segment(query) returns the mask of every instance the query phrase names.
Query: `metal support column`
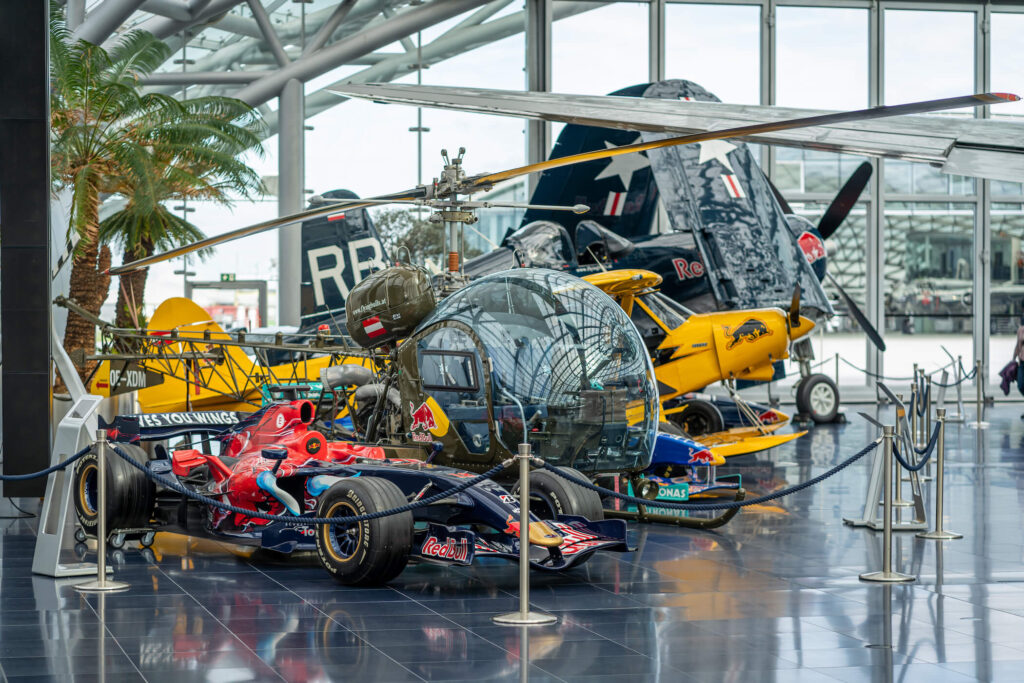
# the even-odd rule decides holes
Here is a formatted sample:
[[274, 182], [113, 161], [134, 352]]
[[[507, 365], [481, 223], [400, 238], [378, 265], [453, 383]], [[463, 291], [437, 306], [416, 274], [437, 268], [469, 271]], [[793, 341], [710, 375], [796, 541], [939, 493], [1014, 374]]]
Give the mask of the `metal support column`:
[[[304, 85], [300, 80], [292, 79], [286, 83], [279, 100], [279, 138], [278, 161], [279, 165], [278, 194], [279, 216], [300, 212], [304, 207]], [[294, 224], [280, 230], [278, 249], [278, 325], [298, 325], [300, 317], [301, 265], [301, 224]]]
[[[760, 105], [774, 105], [776, 98], [776, 0], [763, 0], [761, 7], [760, 38]], [[766, 169], [770, 178], [774, 178], [776, 153], [773, 146], [764, 144], [761, 148], [761, 167]]]
[[[977, 386], [983, 387], [989, 376], [989, 355], [991, 300], [991, 213], [990, 180], [976, 179], [978, 197], [973, 236], [974, 265], [972, 272], [973, 353], [975, 361], [981, 361], [981, 366]], [[986, 2], [976, 12], [975, 59], [975, 88], [985, 88], [990, 86], [990, 61], [991, 57], [990, 34], [990, 7]], [[990, 118], [989, 107], [980, 107], [974, 111], [977, 118]]]
[[85, 16], [85, 0], [68, 0], [66, 7], [66, 28], [71, 31], [75, 30], [84, 22]]
[[[4, 474], [23, 474], [44, 469], [49, 462], [51, 438], [51, 390], [50, 195], [48, 44], [48, 4], [43, 2], [0, 2], [0, 109], [0, 296], [0, 327], [5, 332], [0, 339], [2, 358], [2, 443], [7, 444], [3, 466]], [[2, 494], [9, 497], [43, 496], [47, 479], [7, 482]]]
[[649, 9], [649, 79], [653, 82], [664, 80], [666, 67], [665, 62], [666, 54], [665, 49], [666, 43], [665, 20], [665, 0], [650, 0]]
[[[884, 336], [885, 332], [885, 312], [884, 308], [885, 280], [884, 230], [885, 226], [884, 199], [884, 161], [876, 157], [872, 161], [874, 169], [870, 183], [870, 198], [866, 223], [866, 290], [865, 313], [872, 325]], [[883, 11], [877, 1], [871, 4], [869, 20], [869, 107], [884, 104], [884, 20]], [[868, 371], [863, 380], [869, 387], [875, 384], [874, 376], [884, 375], [884, 358], [882, 352], [865, 338], [866, 367]]]
[[[551, 42], [552, 22], [552, 0], [526, 0], [526, 90], [547, 92], [551, 90], [552, 72]], [[532, 163], [546, 159], [552, 146], [550, 122], [530, 120], [527, 123], [527, 162]], [[531, 174], [528, 178], [528, 189], [531, 196], [539, 178], [539, 174]]]

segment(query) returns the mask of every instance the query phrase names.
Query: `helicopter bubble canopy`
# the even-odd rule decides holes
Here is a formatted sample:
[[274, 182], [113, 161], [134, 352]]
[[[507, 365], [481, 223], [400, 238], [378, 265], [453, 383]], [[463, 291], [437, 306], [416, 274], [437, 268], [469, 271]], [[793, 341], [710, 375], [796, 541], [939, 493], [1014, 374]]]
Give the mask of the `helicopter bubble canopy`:
[[[658, 419], [657, 389], [651, 362], [639, 333], [619, 305], [595, 287], [574, 276], [545, 269], [520, 268], [493, 274], [475, 281], [443, 300], [412, 337], [416, 338], [431, 328], [460, 328], [487, 360], [480, 366], [487, 380], [495, 437], [505, 449], [514, 453], [522, 440], [524, 416], [534, 452], [552, 464], [570, 466], [584, 472], [617, 471], [647, 467], [650, 462]], [[430, 333], [435, 340], [456, 338]]]

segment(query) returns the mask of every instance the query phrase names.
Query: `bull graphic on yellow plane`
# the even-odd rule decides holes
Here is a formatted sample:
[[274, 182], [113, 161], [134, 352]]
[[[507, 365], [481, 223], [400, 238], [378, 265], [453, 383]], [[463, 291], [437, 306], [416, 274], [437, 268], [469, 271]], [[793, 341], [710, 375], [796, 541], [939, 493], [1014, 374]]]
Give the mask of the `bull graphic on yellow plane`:
[[[814, 323], [808, 318], [774, 308], [694, 314], [656, 290], [662, 279], [660, 275], [645, 270], [623, 269], [592, 274], [583, 278], [617, 300], [639, 329], [651, 354], [659, 387], [663, 418], [685, 427], [684, 420], [689, 402], [685, 396], [722, 380], [771, 380], [774, 362], [789, 358], [789, 342], [804, 336], [813, 329]], [[779, 419], [772, 423], [731, 429], [699, 436], [700, 442], [709, 446], [714, 454], [726, 456], [754, 452], [785, 443], [805, 433], [775, 434], [789, 420]]]
[[730, 350], [740, 343], [746, 341], [752, 342], [764, 336], [768, 336], [772, 334], [772, 330], [768, 328], [765, 322], [754, 318], [750, 318], [741, 325], [727, 332], [727, 335], [730, 339], [726, 346], [726, 350]]

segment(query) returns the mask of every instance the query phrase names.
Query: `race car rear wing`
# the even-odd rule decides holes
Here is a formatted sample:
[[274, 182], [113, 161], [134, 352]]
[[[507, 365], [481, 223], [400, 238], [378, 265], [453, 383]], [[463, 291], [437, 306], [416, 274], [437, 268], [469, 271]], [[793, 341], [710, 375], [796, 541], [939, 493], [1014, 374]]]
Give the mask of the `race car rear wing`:
[[180, 412], [118, 415], [109, 424], [99, 417], [100, 427], [108, 431], [107, 437], [110, 441], [132, 443], [143, 441], [158, 441], [188, 434], [219, 434], [236, 424], [249, 414], [232, 411], [194, 411], [192, 412]]

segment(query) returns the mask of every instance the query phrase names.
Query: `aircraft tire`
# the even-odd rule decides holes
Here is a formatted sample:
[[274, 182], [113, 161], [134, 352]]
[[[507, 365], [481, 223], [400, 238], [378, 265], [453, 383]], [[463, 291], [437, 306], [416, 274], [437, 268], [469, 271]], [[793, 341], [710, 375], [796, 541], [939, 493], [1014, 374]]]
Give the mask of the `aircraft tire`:
[[[414, 522], [412, 512], [407, 512], [358, 523], [348, 527], [337, 525], [322, 524], [317, 527], [315, 537], [318, 556], [323, 567], [340, 583], [347, 585], [373, 585], [384, 584], [398, 576], [408, 563], [412, 547]], [[399, 488], [389, 481], [374, 477], [346, 478], [332, 485], [318, 500], [316, 517], [348, 517], [397, 508], [408, 502]]]
[[[106, 519], [108, 532], [120, 529], [144, 527], [148, 526], [155, 507], [155, 485], [144, 473], [133, 467], [113, 452], [108, 451], [106, 476], [107, 494]], [[73, 476], [73, 494], [75, 509], [80, 525], [87, 535], [95, 537], [99, 518], [98, 501], [98, 459], [95, 450], [80, 459], [76, 464]], [[145, 463], [148, 459], [146, 452], [138, 446], [127, 444], [117, 444], [120, 449], [139, 463]]]
[[670, 420], [685, 432], [690, 437], [722, 431], [724, 427], [724, 419], [718, 408], [711, 402], [698, 399], [686, 400], [686, 407], [683, 411], [669, 416]]
[[[590, 521], [599, 521], [605, 519], [600, 496], [597, 492], [585, 488], [545, 470], [537, 470], [530, 473], [530, 512], [542, 519], [554, 519], [559, 515], [581, 516]], [[559, 466], [559, 470], [575, 478], [586, 481], [587, 477], [576, 469]], [[513, 494], [518, 497], [519, 488], [517, 483], [513, 490]]]
[[796, 401], [798, 412], [807, 415], [817, 424], [833, 422], [839, 410], [839, 391], [834, 381], [826, 375], [820, 374], [813, 374], [800, 381], [796, 393]]

